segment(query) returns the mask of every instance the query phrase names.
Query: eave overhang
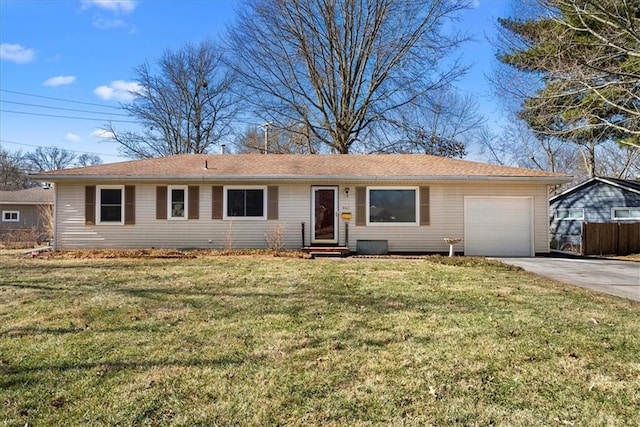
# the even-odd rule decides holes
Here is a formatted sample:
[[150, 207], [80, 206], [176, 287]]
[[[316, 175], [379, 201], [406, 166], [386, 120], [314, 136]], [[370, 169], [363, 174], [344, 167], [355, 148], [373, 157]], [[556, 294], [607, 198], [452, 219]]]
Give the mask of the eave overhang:
[[303, 182], [316, 181], [337, 183], [346, 182], [354, 183], [399, 182], [432, 182], [436, 181], [447, 182], [502, 182], [537, 183], [551, 185], [568, 183], [572, 181], [572, 177], [566, 176], [517, 176], [479, 175], [351, 175], [217, 175], [213, 174], [169, 175], [98, 175], [34, 174], [29, 177], [34, 180], [50, 182], [109, 182], [116, 181], [139, 182], [217, 182], [263, 182], [267, 183], [286, 182]]

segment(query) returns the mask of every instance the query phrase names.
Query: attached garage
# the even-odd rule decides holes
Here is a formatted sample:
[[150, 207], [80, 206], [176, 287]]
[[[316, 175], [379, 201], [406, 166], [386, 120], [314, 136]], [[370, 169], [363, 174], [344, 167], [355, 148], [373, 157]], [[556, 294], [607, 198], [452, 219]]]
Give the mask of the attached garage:
[[464, 197], [464, 249], [465, 255], [472, 256], [534, 256], [534, 243], [533, 197]]

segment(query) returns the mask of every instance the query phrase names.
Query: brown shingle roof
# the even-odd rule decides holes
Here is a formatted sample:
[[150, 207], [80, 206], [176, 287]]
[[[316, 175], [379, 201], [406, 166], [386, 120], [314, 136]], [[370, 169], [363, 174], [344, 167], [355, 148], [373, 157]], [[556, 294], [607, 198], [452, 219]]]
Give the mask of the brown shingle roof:
[[0, 203], [23, 204], [48, 204], [53, 203], [54, 197], [54, 190], [36, 187], [28, 189], [12, 191], [0, 191]]
[[253, 154], [226, 155], [189, 154], [161, 158], [132, 161], [108, 164], [36, 174], [33, 178], [51, 181], [77, 179], [139, 179], [143, 180], [166, 179], [255, 180], [324, 179], [360, 180], [375, 179], [403, 180], [418, 179], [422, 180], [512, 178], [525, 178], [549, 181], [568, 182], [568, 176], [543, 171], [518, 168], [434, 156], [413, 154], [339, 155], [270, 155]]

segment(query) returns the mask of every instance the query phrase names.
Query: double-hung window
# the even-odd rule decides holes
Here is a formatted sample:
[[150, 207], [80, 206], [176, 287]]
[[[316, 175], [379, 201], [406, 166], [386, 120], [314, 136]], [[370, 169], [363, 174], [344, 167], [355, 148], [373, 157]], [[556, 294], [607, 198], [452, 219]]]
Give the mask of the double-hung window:
[[367, 225], [383, 224], [406, 225], [419, 225], [419, 208], [420, 204], [418, 187], [367, 187]]
[[124, 224], [124, 186], [97, 186], [97, 198], [96, 202], [97, 210], [97, 217], [98, 223], [107, 224], [107, 223], [118, 224]]
[[224, 194], [224, 208], [225, 218], [266, 219], [267, 193], [265, 186], [226, 186]]
[[2, 211], [2, 222], [19, 222], [20, 218], [20, 212], [18, 211]]
[[168, 199], [168, 210], [170, 219], [187, 219], [188, 217], [187, 212], [188, 208], [187, 199], [187, 186], [169, 186], [168, 189], [169, 196]]

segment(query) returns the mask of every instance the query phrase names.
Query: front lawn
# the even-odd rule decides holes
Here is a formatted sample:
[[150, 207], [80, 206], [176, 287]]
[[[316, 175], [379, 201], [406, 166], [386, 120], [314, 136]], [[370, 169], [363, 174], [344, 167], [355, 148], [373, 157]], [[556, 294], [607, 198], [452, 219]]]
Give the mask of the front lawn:
[[0, 425], [425, 425], [640, 425], [640, 304], [555, 283], [500, 264], [473, 259], [436, 257], [426, 260], [317, 260], [248, 256], [147, 259], [138, 258], [28, 259], [0, 254]]

